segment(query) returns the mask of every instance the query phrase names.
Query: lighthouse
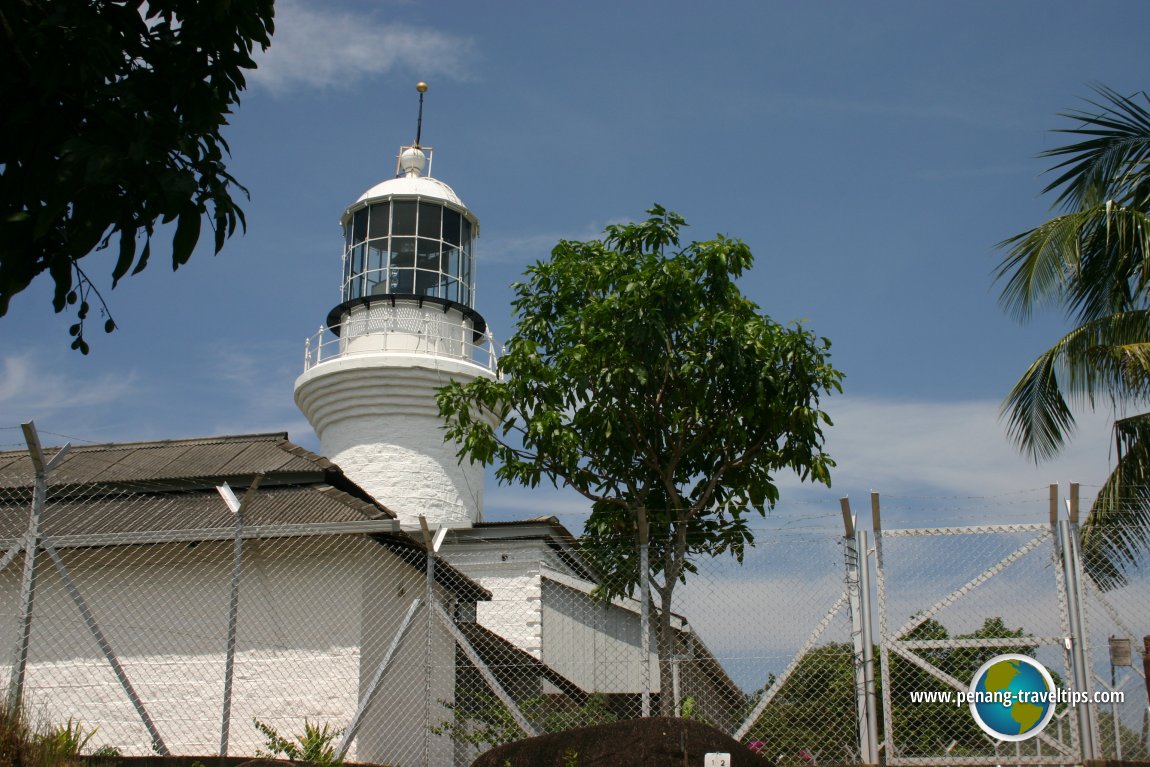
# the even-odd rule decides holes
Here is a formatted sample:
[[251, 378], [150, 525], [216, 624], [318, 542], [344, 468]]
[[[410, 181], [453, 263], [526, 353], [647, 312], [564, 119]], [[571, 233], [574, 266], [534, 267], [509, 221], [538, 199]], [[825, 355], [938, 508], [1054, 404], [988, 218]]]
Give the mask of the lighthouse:
[[342, 213], [343, 242], [339, 301], [305, 351], [305, 369], [294, 384], [295, 401], [319, 437], [322, 453], [340, 466], [344, 473], [397, 515], [405, 528], [418, 529], [421, 514], [433, 526], [468, 527], [482, 519], [483, 467], [457, 459], [458, 445], [445, 441], [435, 391], [453, 380], [465, 383], [482, 376], [494, 377], [496, 363], [492, 340], [483, 317], [474, 309], [475, 245], [480, 222], [449, 186], [431, 175], [433, 149], [420, 145], [424, 83], [419, 83], [420, 114], [415, 143], [400, 148], [394, 177], [372, 186]]

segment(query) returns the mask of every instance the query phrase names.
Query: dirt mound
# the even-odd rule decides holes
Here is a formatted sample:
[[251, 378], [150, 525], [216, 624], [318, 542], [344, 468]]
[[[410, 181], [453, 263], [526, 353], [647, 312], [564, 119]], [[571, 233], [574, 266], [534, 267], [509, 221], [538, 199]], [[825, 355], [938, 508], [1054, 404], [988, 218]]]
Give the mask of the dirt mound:
[[706, 753], [730, 753], [730, 767], [763, 767], [767, 762], [753, 753], [745, 746], [717, 729], [695, 721], [673, 718], [650, 718], [629, 720], [543, 735], [497, 747], [483, 754], [473, 763], [472, 767], [606, 767], [701, 767]]

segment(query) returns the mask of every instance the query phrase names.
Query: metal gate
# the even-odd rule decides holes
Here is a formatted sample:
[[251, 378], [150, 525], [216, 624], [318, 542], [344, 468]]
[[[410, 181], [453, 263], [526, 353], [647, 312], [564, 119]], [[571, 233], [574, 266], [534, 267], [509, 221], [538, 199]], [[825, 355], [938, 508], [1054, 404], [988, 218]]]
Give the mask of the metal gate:
[[1053, 718], [1034, 739], [1011, 742], [993, 738], [979, 727], [962, 695], [970, 690], [972, 677], [985, 662], [1003, 653], [1031, 656], [1049, 670], [1057, 688], [1093, 693], [1090, 655], [1081, 600], [1085, 581], [1078, 547], [1077, 486], [1072, 486], [1069, 519], [1059, 519], [1057, 486], [1051, 486], [1049, 523], [883, 530], [875, 497], [873, 508], [875, 570], [881, 668], [881, 761], [891, 765], [964, 764], [1072, 764], [1099, 757], [1098, 725], [1091, 706], [1057, 704]]

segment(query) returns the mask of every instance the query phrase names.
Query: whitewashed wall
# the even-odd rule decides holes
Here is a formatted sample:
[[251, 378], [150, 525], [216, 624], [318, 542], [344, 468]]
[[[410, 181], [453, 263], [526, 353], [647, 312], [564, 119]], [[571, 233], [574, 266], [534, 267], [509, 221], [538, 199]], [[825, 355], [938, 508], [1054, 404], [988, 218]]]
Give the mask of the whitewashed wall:
[[538, 659], [542, 657], [542, 608], [541, 573], [544, 563], [551, 560], [551, 552], [543, 541], [490, 540], [448, 544], [442, 550], [443, 557], [491, 593], [491, 601], [477, 603], [476, 622], [507, 640], [513, 645]]
[[[424, 573], [400, 562], [390, 551], [366, 538], [359, 536], [285, 539], [246, 543], [241, 586], [229, 753], [252, 755], [264, 742], [251, 721], [255, 716], [286, 735], [302, 733], [304, 720], [345, 727], [414, 593], [423, 594]], [[231, 565], [231, 543], [114, 547], [63, 551], [64, 560], [81, 593], [169, 749], [176, 754], [209, 755], [219, 750]], [[71, 719], [100, 728], [92, 744], [118, 746], [126, 755], [152, 752], [145, 728], [47, 557], [40, 557], [30, 653], [25, 690], [32, 713], [54, 724]], [[357, 759], [413, 763], [423, 754], [426, 620], [422, 612], [387, 677], [378, 701], [369, 714], [352, 755]], [[0, 657], [9, 664], [0, 669], [7, 681], [17, 626], [21, 557], [0, 574]], [[449, 701], [454, 683], [454, 648], [436, 623], [432, 629], [435, 695]], [[449, 755], [451, 743], [438, 743], [436, 748]]]

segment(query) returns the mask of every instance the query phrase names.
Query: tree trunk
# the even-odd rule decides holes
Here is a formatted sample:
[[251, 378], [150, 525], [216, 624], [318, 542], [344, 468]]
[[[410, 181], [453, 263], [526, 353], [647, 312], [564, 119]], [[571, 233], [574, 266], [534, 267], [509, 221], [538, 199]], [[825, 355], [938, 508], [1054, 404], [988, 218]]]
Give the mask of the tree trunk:
[[659, 672], [659, 716], [672, 717], [676, 716], [677, 701], [674, 695], [673, 670], [675, 643], [671, 620], [671, 598], [674, 585], [673, 580], [663, 589], [659, 589], [659, 605], [656, 612], [658, 668]]

